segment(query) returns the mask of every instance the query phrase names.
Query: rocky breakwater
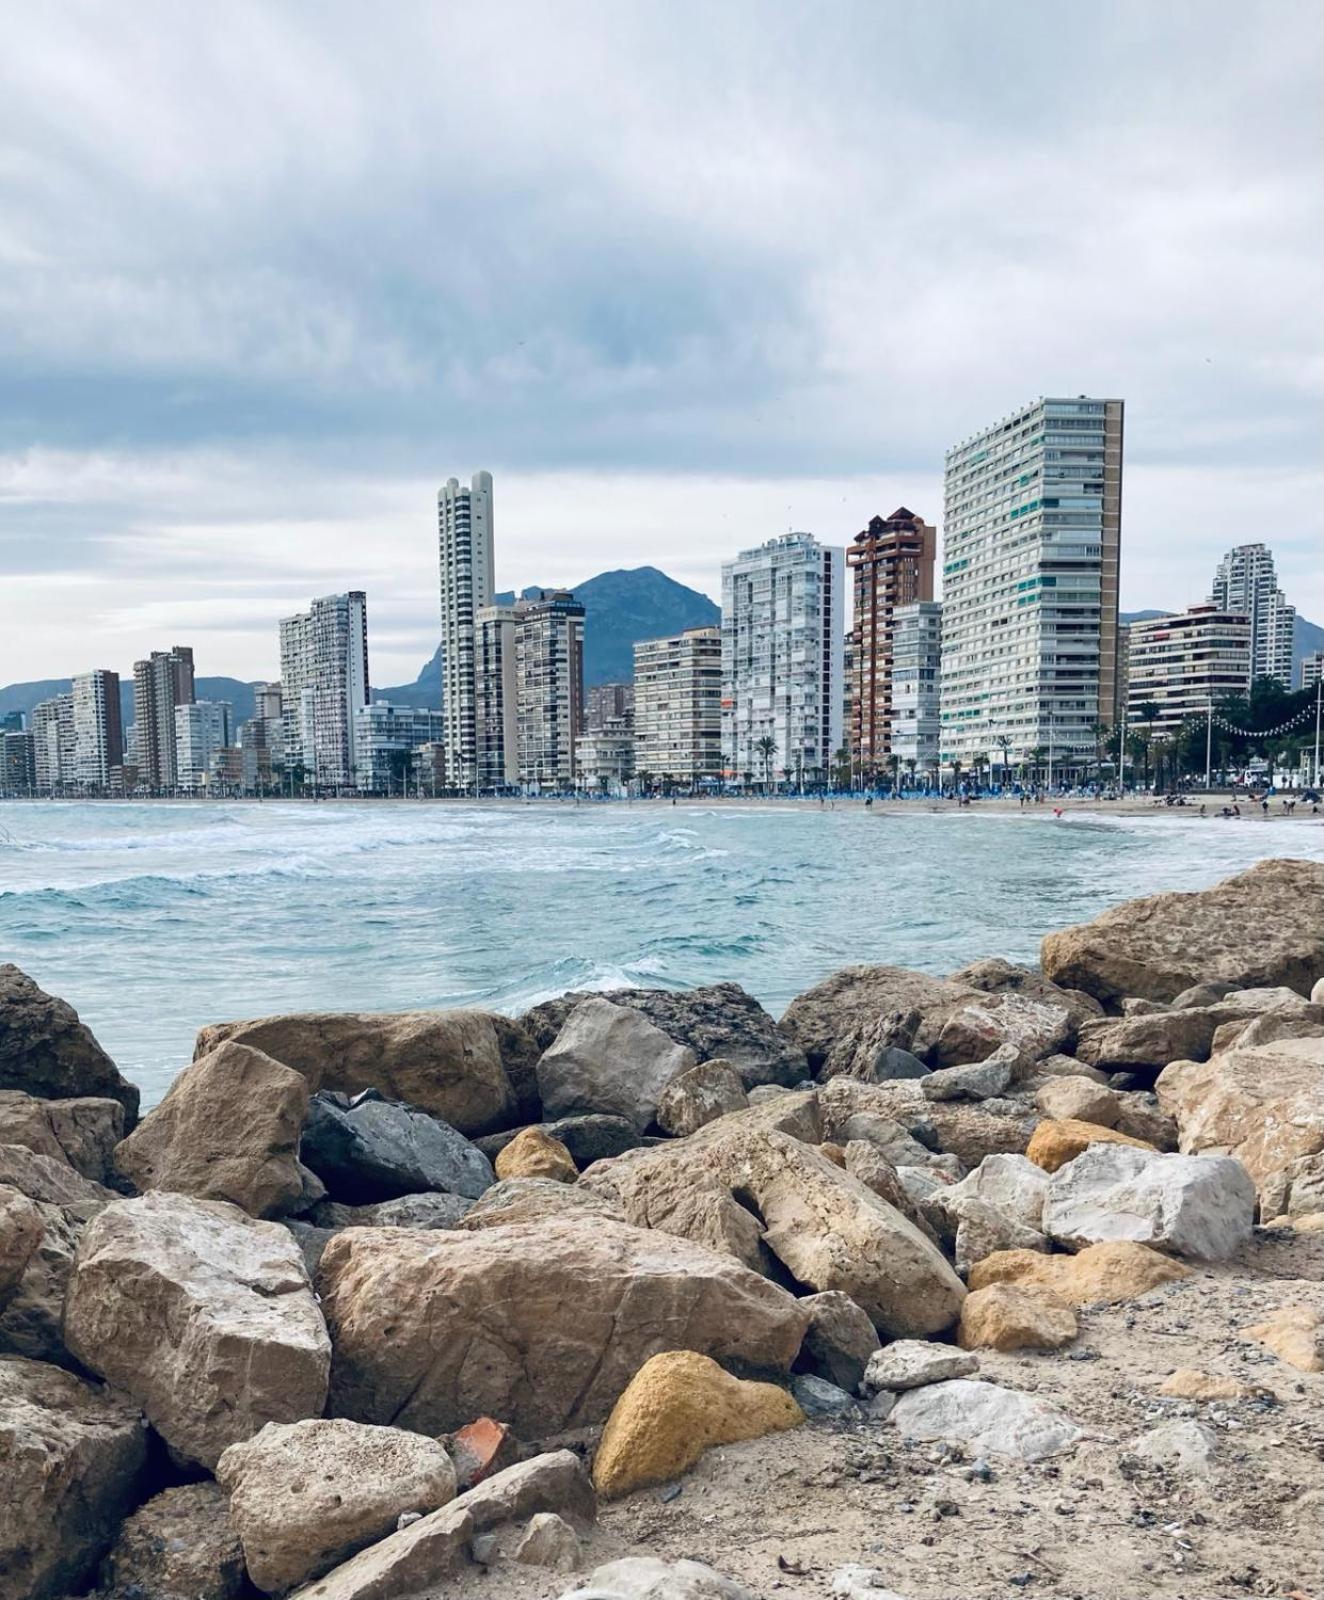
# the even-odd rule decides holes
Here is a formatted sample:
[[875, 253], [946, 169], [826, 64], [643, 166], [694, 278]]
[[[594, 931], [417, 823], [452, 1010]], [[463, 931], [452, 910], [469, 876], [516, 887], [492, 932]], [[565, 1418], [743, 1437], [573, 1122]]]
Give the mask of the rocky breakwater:
[[[311, 1600], [445, 1594], [642, 1596], [824, 1593], [757, 1541], [692, 1527], [676, 1561], [639, 1552], [637, 1505], [673, 1504], [675, 1481], [734, 1451], [808, 1461], [820, 1436], [904, 1460], [970, 1461], [978, 1485], [1087, 1456], [1101, 1435], [1086, 1397], [1091, 1319], [1121, 1303], [1139, 1341], [1164, 1296], [1236, 1267], [1259, 1242], [1307, 1252], [1324, 1208], [1324, 868], [1276, 861], [1200, 895], [1156, 896], [1045, 940], [1041, 970], [989, 959], [942, 978], [891, 966], [849, 967], [795, 1000], [779, 1024], [736, 987], [566, 996], [514, 1020], [479, 1012], [288, 1016], [210, 1025], [162, 1103], [139, 1121], [137, 1098], [71, 1010], [13, 969], [0, 969], [0, 1600], [100, 1593], [130, 1600], [296, 1593]], [[1318, 1273], [1278, 1271], [1279, 1301], [1249, 1303], [1236, 1348], [1306, 1384], [1324, 1384]], [[1137, 1471], [1218, 1473], [1216, 1445], [1196, 1425], [1132, 1441]], [[1177, 1405], [1253, 1403], [1256, 1385], [1196, 1370], [1193, 1334], [1167, 1390]], [[834, 1595], [895, 1593], [843, 1543], [820, 1576]], [[1029, 1352], [1060, 1376], [1054, 1385], [1018, 1381]], [[853, 1540], [849, 1515], [819, 1516]]]

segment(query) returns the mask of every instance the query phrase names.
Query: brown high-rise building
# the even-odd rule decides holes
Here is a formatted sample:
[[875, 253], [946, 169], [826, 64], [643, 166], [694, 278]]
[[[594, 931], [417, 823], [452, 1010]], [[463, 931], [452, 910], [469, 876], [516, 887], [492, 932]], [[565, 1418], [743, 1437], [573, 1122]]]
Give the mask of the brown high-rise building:
[[175, 708], [195, 701], [193, 653], [191, 647], [174, 646], [170, 651], [154, 651], [148, 659], [136, 662], [134, 668], [134, 710], [139, 781], [150, 790], [173, 787], [178, 780], [175, 733]]
[[935, 528], [903, 506], [884, 519], [875, 515], [847, 548], [846, 561], [854, 576], [853, 671], [850, 737], [853, 760], [865, 771], [880, 769], [891, 752], [893, 630], [896, 608], [934, 599]]

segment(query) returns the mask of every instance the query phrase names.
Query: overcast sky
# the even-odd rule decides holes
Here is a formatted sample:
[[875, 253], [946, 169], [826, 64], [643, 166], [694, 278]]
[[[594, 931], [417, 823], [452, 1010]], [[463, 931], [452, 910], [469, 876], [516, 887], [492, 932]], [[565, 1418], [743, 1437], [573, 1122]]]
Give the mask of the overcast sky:
[[1088, 392], [1127, 400], [1122, 604], [1175, 607], [1201, 598], [1221, 550], [1250, 538], [1271, 543], [1289, 599], [1324, 623], [1323, 7], [1318, 0], [1109, 0], [1097, 6], [965, 0], [620, 0], [492, 3], [79, 4], [46, 0], [8, 9], [0, 61], [0, 683], [129, 664], [154, 646], [193, 643], [200, 671], [274, 676], [278, 617], [333, 589], [367, 589], [374, 682], [410, 680], [436, 642], [435, 486], [484, 466], [495, 474], [498, 585], [577, 581], [608, 567], [652, 564], [715, 595], [722, 558], [794, 525], [837, 543], [901, 502], [937, 521], [944, 449], [1038, 394]]

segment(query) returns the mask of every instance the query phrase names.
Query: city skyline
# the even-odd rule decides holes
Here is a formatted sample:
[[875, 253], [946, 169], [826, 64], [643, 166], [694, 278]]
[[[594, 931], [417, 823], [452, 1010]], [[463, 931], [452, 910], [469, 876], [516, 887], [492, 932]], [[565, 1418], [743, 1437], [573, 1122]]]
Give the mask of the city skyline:
[[[834, 545], [898, 504], [936, 521], [943, 452], [992, 417], [1054, 392], [1122, 394], [1129, 409], [1123, 609], [1191, 604], [1190, 569], [1255, 530], [1276, 550], [1279, 581], [1305, 617], [1323, 617], [1318, 306], [1324, 293], [1315, 151], [1324, 14], [1307, 3], [1128, 5], [1073, 15], [1031, 0], [1007, 13], [877, 8], [729, 7], [698, 58], [685, 39], [707, 14], [681, 5], [582, 9], [580, 28], [507, 5], [448, 23], [406, 3], [382, 21], [333, 2], [316, 14], [185, 15], [149, 5], [153, 52], [98, 13], [32, 7], [16, 16], [0, 71], [0, 134], [17, 155], [0, 179], [6, 292], [0, 315], [0, 682], [134, 659], [144, 640], [177, 634], [238, 677], [266, 674], [268, 623], [321, 591], [370, 590], [380, 678], [403, 681], [435, 637], [435, 577], [419, 519], [449, 468], [480, 463], [502, 481], [502, 531], [495, 584], [570, 584], [605, 568], [654, 564], [715, 597], [721, 556], [799, 527]], [[336, 107], [334, 137], [310, 142], [304, 124]], [[887, 63], [888, 117], [875, 115], [881, 63]], [[257, 80], [232, 68], [250, 56], [267, 64]]]

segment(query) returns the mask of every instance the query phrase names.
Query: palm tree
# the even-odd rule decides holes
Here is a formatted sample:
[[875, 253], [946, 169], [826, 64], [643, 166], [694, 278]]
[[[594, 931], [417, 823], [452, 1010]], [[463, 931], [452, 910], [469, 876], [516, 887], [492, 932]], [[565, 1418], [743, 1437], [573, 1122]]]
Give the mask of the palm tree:
[[755, 748], [762, 759], [764, 774], [765, 794], [771, 793], [771, 762], [776, 750], [776, 740], [770, 735], [765, 735], [756, 741]]
[[906, 765], [908, 772], [909, 786], [913, 791], [915, 784], [915, 779], [918, 762], [913, 756], [906, 759]]
[[1104, 752], [1104, 745], [1111, 731], [1109, 724], [1099, 720], [1091, 723], [1091, 732], [1095, 742], [1095, 753], [1096, 773], [1101, 772]]
[[1039, 744], [1031, 749], [1028, 755], [1036, 786], [1041, 780], [1041, 770], [1048, 757], [1048, 747]]
[[851, 763], [851, 754], [848, 746], [843, 745], [836, 752], [834, 758], [835, 778], [837, 790], [844, 790], [850, 787], [852, 774]]
[[888, 763], [891, 773], [891, 786], [893, 798], [899, 793], [898, 775], [901, 762], [900, 757], [895, 753], [891, 753], [888, 759]]
[[994, 741], [1002, 753], [1002, 783], [1005, 788], [1008, 780], [1009, 754], [1012, 743], [1011, 737], [1005, 733], [997, 736]]

